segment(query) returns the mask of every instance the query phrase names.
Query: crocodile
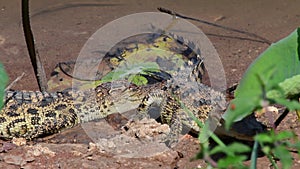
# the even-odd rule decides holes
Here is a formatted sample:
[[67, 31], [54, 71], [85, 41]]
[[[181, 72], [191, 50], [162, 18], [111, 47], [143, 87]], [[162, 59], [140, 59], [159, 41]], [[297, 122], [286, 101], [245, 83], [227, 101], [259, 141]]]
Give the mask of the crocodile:
[[100, 84], [95, 89], [81, 90], [75, 90], [71, 88], [58, 92], [49, 93], [45, 92], [19, 91], [7, 91], [5, 99], [6, 103], [0, 114], [0, 137], [3, 139], [9, 139], [22, 137], [29, 140], [46, 135], [59, 132], [64, 129], [71, 128], [81, 123], [95, 120], [103, 118], [110, 114], [115, 113], [125, 112], [131, 109], [137, 109], [137, 114], [136, 118], [139, 119], [157, 114], [163, 123], [169, 124], [171, 129], [170, 136], [172, 135], [171, 139], [175, 138], [182, 130], [183, 126], [187, 127], [195, 132], [199, 132], [199, 127], [181, 105], [182, 102], [190, 112], [191, 111], [200, 121], [204, 122], [212, 115], [215, 121], [219, 121], [226, 104], [225, 98], [223, 94], [193, 80], [182, 79], [182, 72], [190, 72], [190, 69], [187, 68], [181, 71], [171, 79], [164, 82], [140, 86], [131, 83], [127, 81], [122, 80]]
[[[169, 37], [163, 35], [155, 39], [151, 46], [151, 50], [162, 46], [172, 52], [180, 54], [184, 58], [180, 61], [177, 57], [170, 67], [176, 67], [176, 69], [171, 69], [166, 73], [171, 75], [169, 79], [164, 77], [157, 82], [151, 83], [144, 85], [138, 85], [126, 79], [120, 79], [98, 83], [95, 86], [76, 89], [69, 86], [63, 90], [54, 92], [24, 91], [6, 91], [5, 104], [0, 113], [0, 138], [5, 139], [20, 138], [25, 138], [29, 140], [58, 132], [65, 129], [71, 128], [79, 124], [103, 118], [110, 114], [117, 113], [122, 113], [133, 109], [136, 110], [136, 119], [140, 119], [146, 117], [160, 118], [161, 122], [170, 125], [171, 131], [166, 141], [172, 142], [184, 128], [188, 128], [195, 133], [199, 133], [200, 129], [191, 116], [191, 114], [202, 122], [211, 121], [217, 126], [226, 107], [225, 95], [201, 83], [202, 77], [204, 70], [203, 61], [201, 57], [185, 46], [184, 49], [185, 55], [176, 48], [164, 45], [170, 43]], [[136, 53], [145, 48], [146, 53], [149, 49], [142, 44], [137, 47], [125, 50], [125, 57], [114, 56], [108, 58], [108, 65], [114, 65], [109, 72], [115, 71], [122, 64], [126, 65], [130, 59], [129, 55], [132, 51]], [[161, 71], [151, 74], [160, 76]], [[179, 69], [177, 64], [178, 60], [182, 64]], [[164, 61], [160, 66], [166, 66]], [[148, 62], [147, 58], [141, 62]], [[166, 57], [167, 62], [171, 57]], [[155, 60], [161, 60], [160, 56]], [[135, 57], [131, 60], [135, 61]]]

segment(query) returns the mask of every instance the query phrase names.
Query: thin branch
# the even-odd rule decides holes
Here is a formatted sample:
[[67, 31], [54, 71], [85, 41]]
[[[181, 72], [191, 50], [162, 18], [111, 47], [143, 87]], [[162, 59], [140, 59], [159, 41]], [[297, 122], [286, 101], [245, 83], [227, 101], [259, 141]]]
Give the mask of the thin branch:
[[11, 83], [10, 84], [10, 85], [5, 88], [5, 91], [7, 91], [11, 89], [20, 79], [21, 81], [21, 77], [22, 79], [25, 74], [24, 72], [19, 76]]
[[260, 36], [253, 33], [248, 32], [240, 30], [234, 28], [228, 27], [213, 23], [203, 20], [190, 17], [186, 16], [183, 15], [171, 10], [164, 8], [160, 7], [157, 9], [161, 12], [165, 13], [178, 17], [185, 19], [191, 20], [206, 24], [212, 26], [213, 26], [227, 30], [239, 33], [244, 34], [248, 36], [257, 38], [261, 40], [263, 40], [261, 41], [270, 45], [272, 42], [263, 37]]
[[273, 128], [276, 129], [285, 117], [288, 115], [289, 111], [287, 108], [286, 108], [282, 114], [278, 117], [273, 125]]
[[31, 30], [29, 12], [29, 0], [22, 0], [22, 21], [23, 29], [24, 33], [28, 51], [30, 56], [31, 62], [31, 63], [33, 67], [38, 84], [41, 91], [46, 91], [47, 89], [47, 80], [45, 72], [42, 63], [41, 65], [41, 60], [36, 49], [35, 50], [35, 46], [33, 34]]

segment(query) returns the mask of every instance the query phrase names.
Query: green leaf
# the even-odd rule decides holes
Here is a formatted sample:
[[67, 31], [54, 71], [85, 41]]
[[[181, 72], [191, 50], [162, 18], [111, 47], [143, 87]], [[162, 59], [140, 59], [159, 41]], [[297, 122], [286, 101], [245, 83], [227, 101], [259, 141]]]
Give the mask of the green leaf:
[[8, 82], [8, 77], [4, 68], [2, 64], [0, 62], [0, 108], [2, 108], [3, 104], [3, 98], [5, 94], [5, 88]]
[[265, 133], [260, 133], [262, 134], [258, 134], [254, 137], [256, 141], [260, 142], [261, 143], [270, 143], [274, 142], [274, 139], [269, 135], [271, 134]]
[[295, 133], [294, 133], [291, 131], [282, 131], [278, 133], [275, 135], [276, 142], [277, 141], [281, 141], [289, 139], [294, 138], [296, 137]]
[[223, 146], [218, 146], [211, 150], [210, 154], [220, 153], [221, 152], [226, 154], [230, 156], [234, 156], [237, 153], [242, 153], [249, 152], [251, 150], [250, 147], [244, 144], [238, 143], [239, 142], [235, 142], [225, 147]]
[[208, 153], [211, 155], [218, 153], [226, 153], [226, 149], [225, 151], [223, 146], [219, 146], [219, 145], [215, 147]]
[[287, 150], [285, 146], [279, 145], [280, 146], [276, 146], [274, 150], [274, 152], [275, 156], [279, 158], [282, 164], [282, 168], [284, 169], [288, 169], [291, 168], [293, 160], [291, 155], [289, 151]]
[[[299, 39], [298, 32], [300, 32], [300, 27], [287, 37], [272, 45], [265, 51], [250, 65], [245, 73], [242, 78], [238, 87], [235, 92], [235, 97], [232, 101], [224, 115], [224, 119], [226, 120], [226, 128], [229, 128], [232, 122], [240, 120], [253, 112], [257, 108], [261, 106], [260, 104], [266, 99], [266, 94], [270, 91], [279, 88], [281, 82], [283, 83], [287, 79], [300, 74], [300, 62], [298, 53], [299, 47]], [[288, 91], [288, 93], [294, 93], [294, 91]], [[298, 87], [293, 88], [298, 90]], [[292, 104], [291, 107], [296, 106]]]
[[253, 95], [249, 94], [249, 95], [239, 99], [235, 99], [231, 101], [229, 106], [227, 109], [226, 113], [230, 113], [230, 115], [224, 116], [224, 118], [226, 121], [225, 125], [227, 129], [228, 128], [229, 128], [230, 123], [234, 121], [236, 120], [234, 119], [240, 119], [244, 118], [244, 114], [241, 112], [247, 112], [252, 109], [258, 107], [259, 103], [260, 100], [258, 96]]
[[299, 141], [297, 142], [293, 144], [292, 145], [289, 141], [289, 147], [297, 149], [299, 155], [300, 151], [300, 142]]
[[248, 158], [244, 155], [240, 155], [238, 156], [228, 156], [225, 158], [220, 159], [218, 162], [218, 168], [231, 168], [229, 167], [238, 168], [244, 168], [246, 167], [242, 165], [242, 162]]
[[300, 75], [296, 75], [289, 78], [285, 79], [283, 82], [279, 83], [279, 86], [284, 93], [284, 96], [288, 98], [290, 98], [296, 95], [299, 95], [300, 91]]
[[272, 156], [270, 155], [271, 151], [271, 147], [269, 146], [264, 146], [263, 145], [262, 150], [264, 153], [265, 154], [269, 156]]
[[244, 144], [236, 142], [233, 143], [228, 146], [227, 145], [227, 150], [232, 152], [239, 153], [249, 152], [251, 150], [250, 147]]
[[137, 75], [131, 75], [130, 77], [129, 75], [128, 81], [134, 84], [139, 86], [144, 85], [146, 85], [148, 82], [147, 78], [143, 77], [145, 76]]
[[141, 76], [140, 74], [145, 72], [146, 71], [150, 71], [152, 72], [159, 71], [159, 66], [155, 63], [151, 62], [141, 63], [127, 63], [127, 62], [123, 64], [118, 66], [116, 69], [106, 74], [101, 80], [102, 83], [109, 82], [111, 82], [115, 80], [128, 79], [128, 80], [139, 85], [147, 84], [147, 82], [148, 82], [146, 78]]
[[291, 111], [296, 110], [300, 110], [300, 105], [298, 101], [293, 101], [295, 100], [290, 101], [284, 98], [277, 98], [275, 99], [271, 99], [276, 103], [282, 105], [283, 105], [289, 109]]

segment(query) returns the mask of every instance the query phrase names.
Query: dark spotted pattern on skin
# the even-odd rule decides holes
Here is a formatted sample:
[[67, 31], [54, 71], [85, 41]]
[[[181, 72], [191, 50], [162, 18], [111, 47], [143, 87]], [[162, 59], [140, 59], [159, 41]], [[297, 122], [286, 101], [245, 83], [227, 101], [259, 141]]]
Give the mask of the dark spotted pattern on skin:
[[[186, 106], [192, 113], [196, 117], [203, 122], [207, 120], [211, 115], [218, 120], [225, 105], [225, 97], [220, 93], [202, 84], [201, 80], [204, 70], [203, 60], [185, 45], [183, 54], [181, 50], [171, 47], [174, 42], [168, 37], [161, 36], [164, 41], [170, 41], [169, 47], [171, 51], [180, 53], [183, 57], [184, 64], [182, 68], [170, 76], [168, 81], [159, 82], [142, 86], [138, 86], [128, 83], [128, 81], [118, 81], [103, 83], [91, 89], [77, 90], [69, 88], [62, 91], [50, 93], [44, 92], [22, 91], [6, 91], [5, 104], [0, 113], [0, 137], [4, 139], [11, 139], [15, 137], [22, 137], [30, 140], [34, 138], [58, 132], [64, 129], [70, 128], [78, 124], [94, 120], [103, 118], [112, 113], [122, 113], [134, 109], [138, 110], [137, 118], [142, 118], [146, 116], [150, 116], [156, 118], [160, 117], [162, 123], [166, 123], [171, 127], [170, 138], [179, 134], [184, 125], [197, 132], [200, 130], [180, 103]], [[126, 60], [126, 53], [137, 52], [138, 47], [129, 48], [118, 57], [112, 57], [109, 61], [112, 67], [120, 65], [120, 62]], [[174, 66], [176, 62], [167, 63], [159, 61], [161, 67], [165, 66], [170, 67]], [[152, 46], [157, 47], [161, 44], [157, 39], [153, 39]], [[55, 76], [58, 72], [54, 72], [51, 76]], [[162, 58], [157, 57], [158, 61]], [[185, 41], [178, 40], [182, 43]]]

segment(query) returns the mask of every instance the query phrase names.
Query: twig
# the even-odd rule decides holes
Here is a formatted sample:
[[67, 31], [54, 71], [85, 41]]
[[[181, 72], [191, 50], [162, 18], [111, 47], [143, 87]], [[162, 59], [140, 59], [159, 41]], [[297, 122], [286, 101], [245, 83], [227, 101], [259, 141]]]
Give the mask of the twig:
[[47, 89], [47, 81], [45, 72], [42, 63], [41, 65], [41, 60], [36, 49], [35, 50], [35, 46], [33, 34], [31, 30], [29, 12], [29, 0], [22, 0], [22, 21], [23, 29], [27, 46], [28, 51], [30, 56], [31, 62], [32, 65], [35, 73], [35, 76], [37, 80], [39, 87], [40, 91], [46, 91]]
[[14, 80], [14, 81], [10, 83], [10, 85], [5, 88], [5, 92], [9, 90], [20, 80], [21, 80], [21, 77], [22, 79], [25, 74], [24, 72], [19, 76]]
[[223, 29], [235, 32], [247, 35], [248, 36], [254, 37], [259, 39], [263, 41], [262, 42], [266, 43], [270, 45], [272, 42], [268, 40], [267, 39], [253, 33], [248, 32], [240, 30], [234, 28], [228, 27], [213, 23], [203, 20], [190, 17], [182, 15], [178, 13], [165, 8], [160, 7], [157, 9], [161, 12], [165, 13], [178, 17], [185, 19], [191, 20], [206, 24], [212, 26], [218, 27]]
[[273, 125], [273, 128], [276, 129], [285, 117], [288, 115], [289, 111], [287, 108], [286, 108], [282, 114], [278, 117]]

